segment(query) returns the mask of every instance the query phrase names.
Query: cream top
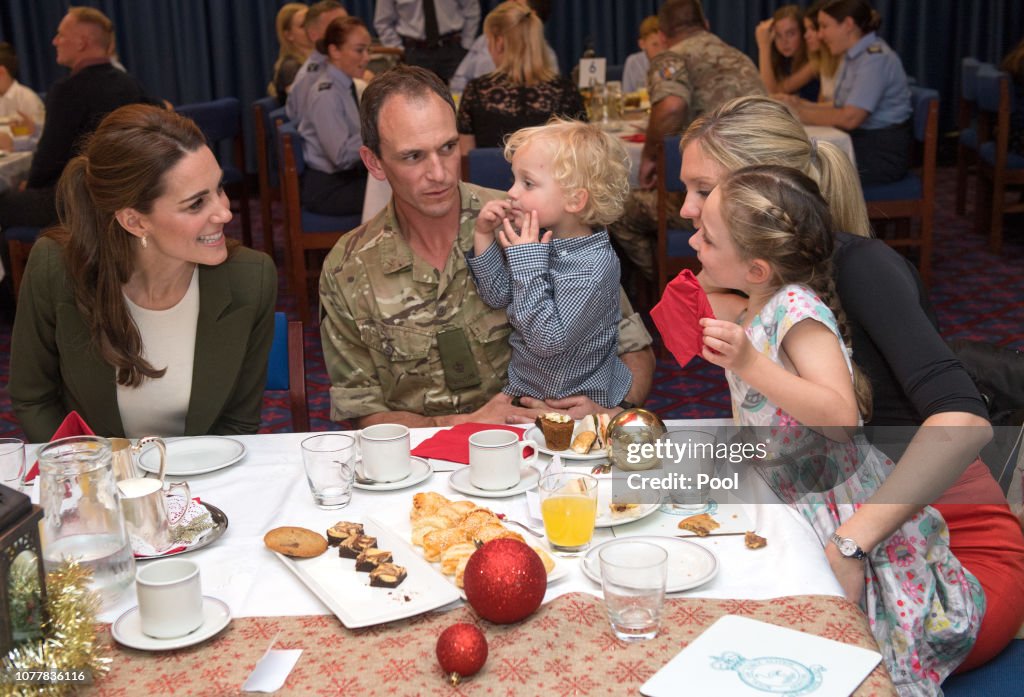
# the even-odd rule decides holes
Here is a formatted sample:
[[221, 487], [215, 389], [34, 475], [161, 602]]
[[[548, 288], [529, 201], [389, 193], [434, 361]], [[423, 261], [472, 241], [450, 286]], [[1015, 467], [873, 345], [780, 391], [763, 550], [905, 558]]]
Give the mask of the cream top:
[[152, 435], [167, 437], [184, 435], [186, 417], [190, 400], [199, 306], [198, 267], [192, 275], [189, 287], [181, 301], [171, 308], [163, 310], [151, 310], [140, 307], [124, 296], [129, 312], [139, 328], [143, 347], [142, 354], [150, 364], [157, 368], [167, 368], [164, 376], [157, 379], [145, 379], [140, 386], [133, 388], [117, 385], [117, 401], [126, 437], [137, 438]]

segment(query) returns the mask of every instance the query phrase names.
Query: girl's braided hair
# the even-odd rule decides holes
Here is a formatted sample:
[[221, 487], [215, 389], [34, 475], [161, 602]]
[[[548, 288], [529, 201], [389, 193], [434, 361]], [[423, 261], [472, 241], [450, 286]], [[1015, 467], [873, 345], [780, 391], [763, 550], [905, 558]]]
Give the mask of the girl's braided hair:
[[[771, 264], [777, 285], [802, 284], [811, 289], [833, 311], [843, 341], [852, 354], [850, 330], [835, 287], [832, 260], [835, 232], [829, 207], [815, 182], [797, 169], [773, 165], [756, 165], [735, 170], [719, 184], [723, 219], [743, 259], [763, 259]], [[870, 419], [871, 407], [870, 383], [854, 363], [853, 376], [858, 407], [865, 420]]]

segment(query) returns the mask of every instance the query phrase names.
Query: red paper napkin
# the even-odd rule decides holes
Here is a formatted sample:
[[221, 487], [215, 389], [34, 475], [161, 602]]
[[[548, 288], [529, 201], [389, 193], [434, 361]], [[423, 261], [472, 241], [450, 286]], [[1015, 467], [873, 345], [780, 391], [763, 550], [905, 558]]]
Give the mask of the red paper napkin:
[[[523, 439], [524, 428], [511, 426], [477, 423], [463, 423], [437, 433], [421, 443], [412, 452], [413, 456], [443, 460], [464, 464], [469, 464], [469, 437], [477, 432], [494, 429], [507, 430], [518, 434], [519, 441]], [[527, 449], [526, 455], [529, 455], [532, 449]]]
[[[66, 417], [50, 439], [51, 441], [66, 437], [90, 435], [96, 435], [76, 411], [71, 411]], [[39, 464], [37, 459], [25, 477], [26, 482], [32, 481], [39, 475]]]
[[644, 143], [646, 136], [643, 132], [635, 134], [620, 136], [623, 140], [634, 143]]
[[665, 344], [681, 366], [685, 366], [693, 357], [702, 353], [703, 347], [703, 330], [699, 323], [702, 318], [715, 318], [709, 300], [699, 282], [690, 270], [684, 270], [667, 285], [660, 301], [651, 311], [651, 316], [660, 333]]

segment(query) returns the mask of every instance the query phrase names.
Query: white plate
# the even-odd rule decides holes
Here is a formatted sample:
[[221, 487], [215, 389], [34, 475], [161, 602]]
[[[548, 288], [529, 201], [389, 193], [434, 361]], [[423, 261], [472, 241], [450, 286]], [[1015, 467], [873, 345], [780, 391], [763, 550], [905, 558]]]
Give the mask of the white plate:
[[660, 509], [660, 503], [641, 503], [635, 508], [622, 513], [613, 513], [610, 508], [613, 498], [613, 485], [616, 480], [621, 480], [623, 488], [626, 476], [622, 475], [607, 477], [598, 477], [598, 499], [597, 510], [598, 514], [595, 523], [595, 528], [607, 528], [622, 525], [646, 518]]
[[[220, 436], [198, 436], [166, 440], [167, 461], [166, 476], [188, 476], [206, 473], [221, 469], [237, 462], [245, 456], [246, 450], [242, 443], [234, 439]], [[157, 448], [149, 448], [139, 458], [140, 468], [148, 472], [159, 473], [159, 453]]]
[[[401, 489], [418, 484], [430, 477], [432, 473], [432, 469], [429, 463], [422, 458], [411, 456], [411, 472], [406, 478], [392, 482], [361, 483], [357, 480], [353, 483], [354, 488], [373, 491], [389, 491]], [[359, 471], [360, 460], [356, 468], [358, 478], [363, 476]]]
[[367, 518], [364, 524], [367, 534], [377, 537], [377, 548], [391, 551], [395, 563], [407, 569], [407, 578], [396, 588], [370, 587], [369, 572], [355, 572], [355, 559], [340, 558], [336, 547], [332, 547], [318, 557], [306, 559], [292, 558], [276, 553], [288, 568], [351, 630], [410, 617], [441, 607], [460, 599], [459, 591], [408, 546], [401, 537], [373, 519]]
[[[460, 598], [465, 599], [464, 591], [456, 586], [454, 576], [447, 576], [442, 573], [440, 563], [431, 563], [423, 559], [423, 548], [414, 546], [411, 541], [412, 527], [408, 515], [392, 520], [389, 516], [387, 527], [401, 540], [404, 547], [418, 557], [425, 564], [432, 568], [437, 576], [441, 578], [455, 590]], [[554, 555], [544, 539], [535, 537], [518, 529], [514, 526], [505, 525], [506, 529], [520, 534], [532, 548], [545, 550], [554, 562], [554, 566], [547, 578], [549, 584], [564, 578], [570, 573], [566, 562]], [[374, 521], [380, 527], [385, 527], [383, 522]]]
[[140, 615], [138, 606], [132, 608], [120, 616], [111, 627], [112, 636], [118, 643], [131, 648], [147, 651], [162, 651], [178, 649], [194, 645], [214, 636], [227, 626], [231, 619], [230, 609], [222, 600], [208, 596], [203, 596], [203, 623], [199, 628], [184, 636], [168, 639], [158, 639], [148, 636], [142, 632]]
[[710, 550], [690, 541], [674, 537], [658, 536], [629, 536], [607, 541], [590, 549], [581, 562], [581, 568], [586, 576], [596, 583], [601, 584], [599, 553], [603, 545], [625, 540], [651, 542], [664, 548], [668, 553], [668, 566], [666, 592], [677, 592], [695, 588], [708, 582], [717, 574], [719, 565], [717, 556]]
[[[581, 454], [577, 453], [570, 448], [565, 450], [555, 451], [547, 448], [545, 437], [541, 429], [535, 426], [527, 430], [524, 435], [524, 439], [532, 440], [538, 444], [538, 450], [542, 453], [553, 455], [557, 454], [564, 460], [595, 461], [605, 461], [609, 458], [606, 450], [595, 451], [585, 454]], [[572, 438], [569, 443], [582, 431], [591, 430], [583, 426], [583, 420], [578, 420], [575, 424]]]
[[448, 482], [452, 489], [467, 495], [485, 498], [504, 498], [523, 493], [536, 487], [540, 477], [539, 473], [532, 466], [526, 466], [521, 469], [519, 483], [509, 489], [497, 490], [486, 490], [475, 487], [470, 480], [470, 469], [468, 465], [451, 473]]

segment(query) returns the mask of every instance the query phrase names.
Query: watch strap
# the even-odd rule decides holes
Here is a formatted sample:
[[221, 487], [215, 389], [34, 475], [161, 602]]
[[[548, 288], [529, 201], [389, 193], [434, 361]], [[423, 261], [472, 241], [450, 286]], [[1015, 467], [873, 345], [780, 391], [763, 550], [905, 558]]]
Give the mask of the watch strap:
[[[846, 538], [842, 537], [836, 533], [832, 533], [830, 539], [836, 546], [844, 557], [851, 558], [859, 560], [863, 559], [867, 556], [865, 551], [851, 538]], [[855, 550], [851, 553], [847, 553], [844, 549], [845, 543], [850, 542]]]

